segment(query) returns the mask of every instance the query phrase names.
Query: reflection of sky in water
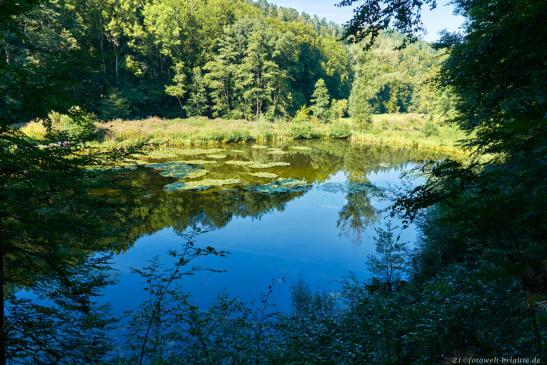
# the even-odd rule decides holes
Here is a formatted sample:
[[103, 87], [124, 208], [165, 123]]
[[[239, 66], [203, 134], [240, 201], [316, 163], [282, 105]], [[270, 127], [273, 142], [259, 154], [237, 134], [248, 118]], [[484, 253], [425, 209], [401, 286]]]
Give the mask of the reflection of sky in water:
[[[245, 301], [257, 300], [267, 290], [269, 283], [275, 282], [273, 300], [282, 311], [290, 308], [290, 285], [301, 278], [314, 289], [326, 292], [334, 292], [340, 288], [339, 280], [351, 271], [361, 278], [367, 278], [366, 256], [374, 251], [374, 225], [368, 226], [361, 232], [360, 243], [356, 242], [350, 231], [343, 234], [337, 224], [340, 212], [347, 203], [346, 194], [340, 191], [321, 188], [324, 183], [347, 183], [347, 174], [341, 171], [331, 175], [327, 181], [318, 185], [303, 195], [288, 202], [283, 211], [274, 210], [259, 218], [247, 217], [235, 217], [224, 227], [201, 236], [198, 241], [204, 245], [214, 246], [218, 250], [226, 250], [231, 253], [226, 257], [209, 257], [199, 260], [196, 264], [226, 271], [222, 273], [199, 272], [194, 276], [183, 279], [183, 287], [192, 293], [192, 301], [201, 306], [205, 306], [224, 290], [232, 296], [239, 296]], [[130, 267], [144, 267], [151, 258], [158, 256], [163, 263], [173, 262], [166, 252], [181, 248], [183, 241], [170, 227], [164, 229], [139, 239], [132, 248], [114, 258], [114, 267], [118, 270], [117, 277], [118, 283], [106, 289], [104, 293], [116, 313], [134, 308], [144, 297], [142, 279], [131, 273]], [[401, 171], [413, 165], [407, 164], [396, 168], [386, 168], [367, 174], [367, 181], [379, 187], [398, 184]], [[401, 240], [412, 242], [416, 239], [415, 228], [411, 227], [401, 233]], [[370, 200], [375, 209], [384, 209], [388, 204], [372, 196]], [[375, 224], [382, 224], [382, 219], [377, 219]]]

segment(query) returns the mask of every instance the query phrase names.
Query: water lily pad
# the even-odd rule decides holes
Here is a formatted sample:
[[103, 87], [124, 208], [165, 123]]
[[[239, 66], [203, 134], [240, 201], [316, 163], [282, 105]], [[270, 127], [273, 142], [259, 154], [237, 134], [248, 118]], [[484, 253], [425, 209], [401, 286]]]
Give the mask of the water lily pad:
[[172, 192], [175, 191], [201, 191], [216, 187], [227, 185], [234, 185], [239, 184], [242, 182], [237, 179], [222, 179], [218, 180], [212, 179], [207, 179], [203, 180], [186, 182], [177, 182], [170, 184], [164, 186], [164, 190]]
[[277, 178], [278, 176], [277, 174], [265, 172], [258, 172], [254, 173], [249, 173], [249, 175], [256, 177], [262, 178], [273, 179]]
[[306, 180], [303, 180], [290, 178], [288, 179], [279, 179], [267, 184], [253, 186], [247, 189], [260, 193], [273, 194], [278, 193], [299, 192], [304, 191], [311, 186]]
[[289, 148], [294, 150], [303, 151], [310, 151], [311, 149], [310, 147], [302, 146], [290, 146]]
[[268, 149], [268, 147], [263, 145], [254, 145], [250, 147], [254, 149], [260, 149], [258, 150], [264, 149]]
[[254, 163], [247, 166], [254, 169], [263, 169], [277, 167], [281, 167], [290, 166], [290, 163], [286, 162], [271, 162], [267, 163]]
[[244, 150], [236, 149], [232, 149], [231, 152], [236, 153], [244, 153]]

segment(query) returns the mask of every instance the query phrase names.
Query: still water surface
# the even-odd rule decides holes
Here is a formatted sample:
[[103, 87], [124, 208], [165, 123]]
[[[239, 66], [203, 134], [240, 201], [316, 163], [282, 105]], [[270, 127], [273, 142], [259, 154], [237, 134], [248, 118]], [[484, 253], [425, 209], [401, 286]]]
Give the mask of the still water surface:
[[[118, 313], [135, 308], [144, 296], [142, 279], [131, 270], [146, 266], [152, 258], [158, 258], [166, 268], [174, 263], [168, 251], [182, 249], [186, 240], [180, 235], [196, 225], [209, 231], [197, 238], [198, 244], [230, 252], [226, 257], [213, 256], [200, 259], [195, 265], [224, 271], [220, 273], [202, 271], [184, 279], [183, 286], [191, 293], [194, 304], [206, 306], [223, 290], [248, 302], [257, 300], [273, 282], [273, 301], [281, 311], [290, 310], [290, 288], [296, 281], [305, 280], [311, 288], [333, 294], [340, 289], [340, 279], [352, 272], [362, 279], [367, 278], [366, 257], [374, 252], [374, 230], [391, 219], [384, 209], [390, 204], [378, 193], [378, 188], [394, 187], [401, 183], [400, 175], [421, 161], [441, 157], [415, 151], [353, 145], [345, 142], [309, 142], [295, 145], [257, 146], [238, 145], [219, 150], [190, 150], [174, 152], [173, 156], [151, 162], [191, 161], [196, 169], [207, 170], [199, 179], [164, 177], [159, 170], [147, 166], [121, 173], [116, 177], [131, 189], [138, 202], [132, 218], [138, 217], [139, 223], [128, 228], [128, 245], [113, 258], [116, 283], [105, 290], [103, 298]], [[239, 180], [230, 184], [201, 190], [166, 191], [164, 187], [173, 182], [203, 181], [204, 180]], [[273, 192], [261, 188], [278, 179], [296, 179], [307, 183], [294, 189]], [[254, 168], [240, 161], [255, 161], [260, 163], [285, 162], [285, 166]], [[416, 239], [415, 226], [401, 231], [401, 239], [412, 244]], [[253, 176], [258, 172], [274, 173], [279, 178]]]

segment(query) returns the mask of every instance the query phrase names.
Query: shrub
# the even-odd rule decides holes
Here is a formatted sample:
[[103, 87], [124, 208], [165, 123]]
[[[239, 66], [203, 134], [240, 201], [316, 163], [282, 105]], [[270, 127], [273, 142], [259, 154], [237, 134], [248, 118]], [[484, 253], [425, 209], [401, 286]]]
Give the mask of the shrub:
[[369, 114], [368, 116], [363, 116], [359, 118], [352, 117], [353, 125], [356, 131], [361, 132], [366, 131], [371, 129], [372, 125], [372, 120]]
[[302, 106], [298, 111], [293, 119], [293, 122], [298, 123], [308, 122], [310, 119], [310, 111], [308, 107], [306, 106]]
[[93, 139], [96, 135], [96, 129], [95, 122], [97, 121], [95, 115], [87, 112], [78, 106], [74, 106], [69, 109], [68, 114], [63, 114], [56, 112], [50, 112], [48, 116], [49, 120], [48, 132], [50, 135], [55, 134], [61, 134], [70, 138], [76, 139], [89, 140]]
[[230, 131], [224, 138], [224, 142], [229, 143], [233, 143], [250, 142], [255, 140], [253, 136], [248, 132], [246, 131], [242, 131], [237, 130], [233, 131]]
[[425, 136], [427, 137], [438, 136], [439, 134], [439, 130], [437, 126], [437, 125], [430, 121], [427, 121], [424, 126], [422, 131]]
[[289, 130], [289, 136], [294, 139], [315, 139], [320, 137], [319, 133], [316, 131], [310, 123], [301, 123], [297, 124], [293, 123]]
[[22, 132], [27, 136], [34, 139], [44, 139], [47, 134], [47, 130], [42, 121], [33, 121], [26, 124], [21, 128], [21, 132]]
[[331, 125], [328, 134], [329, 132], [329, 137], [335, 139], [346, 139], [350, 137], [352, 133], [350, 127], [345, 123], [340, 122], [336, 122]]

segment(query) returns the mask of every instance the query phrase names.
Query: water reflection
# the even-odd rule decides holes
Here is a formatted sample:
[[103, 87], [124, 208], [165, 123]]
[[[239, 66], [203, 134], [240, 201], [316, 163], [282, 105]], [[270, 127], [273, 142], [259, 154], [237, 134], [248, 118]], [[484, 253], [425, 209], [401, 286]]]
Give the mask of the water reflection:
[[[135, 277], [132, 268], [144, 267], [152, 257], [169, 261], [169, 253], [180, 247], [181, 235], [192, 227], [211, 231], [195, 244], [214, 244], [218, 252], [231, 251], [227, 258], [207, 257], [201, 264], [205, 267], [218, 268], [223, 274], [204, 272], [184, 282], [198, 304], [206, 304], [227, 286], [231, 295], [255, 298], [274, 279], [295, 280], [302, 277], [319, 289], [334, 290], [333, 282], [350, 270], [364, 270], [364, 258], [371, 249], [365, 238], [371, 225], [379, 222], [380, 211], [386, 204], [379, 201], [379, 188], [397, 181], [401, 167], [408, 163], [441, 157], [421, 152], [375, 147], [356, 146], [345, 142], [308, 142], [295, 146], [275, 145], [277, 152], [245, 146], [224, 150], [225, 158], [212, 161], [206, 166], [210, 179], [237, 179], [241, 183], [199, 191], [166, 192], [163, 187], [177, 179], [161, 176], [156, 170], [144, 167], [96, 176], [105, 187], [94, 192], [97, 196], [106, 197], [108, 204], [96, 212], [102, 227], [92, 235], [88, 229], [83, 237], [78, 227], [56, 230], [59, 234], [42, 239], [56, 241], [50, 248], [55, 250], [57, 259], [33, 273], [30, 256], [13, 252], [9, 258], [10, 334], [13, 341], [10, 348], [19, 353], [36, 353], [44, 359], [34, 358], [38, 363], [52, 361], [63, 353], [66, 346], [76, 346], [85, 350], [77, 356], [89, 356], [92, 363], [94, 353], [101, 354], [100, 333], [107, 331], [109, 321], [95, 315], [110, 304], [117, 314], [138, 304], [144, 294], [140, 277]], [[255, 191], [247, 187], [271, 181], [249, 174], [257, 171], [243, 165], [225, 164], [229, 161], [285, 162], [291, 165], [263, 169], [282, 178], [304, 180], [310, 185], [293, 191], [267, 193]], [[273, 300], [285, 306], [289, 297], [287, 285], [273, 294]], [[38, 345], [48, 343], [64, 344], [53, 353], [42, 352]], [[64, 224], [51, 217], [46, 221], [58, 227]], [[37, 334], [33, 341], [28, 341], [29, 329]], [[207, 159], [207, 151], [191, 159]], [[106, 259], [110, 253], [116, 254], [111, 263]], [[99, 293], [104, 294], [100, 301], [94, 297]], [[47, 327], [58, 329], [47, 334]]]
[[[367, 179], [368, 175], [391, 171], [396, 167], [411, 161], [418, 161], [437, 157], [423, 152], [376, 147], [360, 147], [344, 142], [317, 142], [305, 144], [310, 150], [293, 150], [285, 146], [286, 155], [272, 155], [263, 150], [254, 149], [249, 146], [238, 146], [237, 159], [244, 161], [286, 161], [291, 166], [266, 169], [282, 178], [302, 179], [311, 184], [309, 188], [292, 192], [268, 194], [246, 190], [245, 186], [261, 183], [265, 180], [251, 177], [243, 167], [225, 165], [222, 161], [213, 165], [206, 165], [214, 179], [236, 178], [241, 181], [240, 185], [227, 188], [220, 188], [203, 191], [184, 191], [172, 193], [163, 191], [164, 185], [177, 179], [164, 178], [152, 169], [143, 168], [110, 176], [112, 183], [126, 188], [117, 191], [118, 198], [130, 208], [121, 223], [126, 234], [124, 247], [130, 247], [139, 237], [157, 232], [167, 227], [171, 227], [177, 231], [182, 231], [192, 223], [197, 223], [210, 228], [223, 228], [235, 217], [258, 219], [274, 211], [283, 211], [287, 203], [304, 195], [314, 187], [324, 191], [334, 190], [345, 194], [346, 203], [339, 213], [338, 226], [342, 235], [354, 235], [357, 241], [360, 234], [367, 225], [373, 223], [377, 212], [371, 203], [371, 198], [378, 195], [378, 190]], [[339, 172], [346, 174], [345, 180], [336, 184], [328, 184], [329, 178]], [[228, 150], [228, 159], [233, 158]]]

